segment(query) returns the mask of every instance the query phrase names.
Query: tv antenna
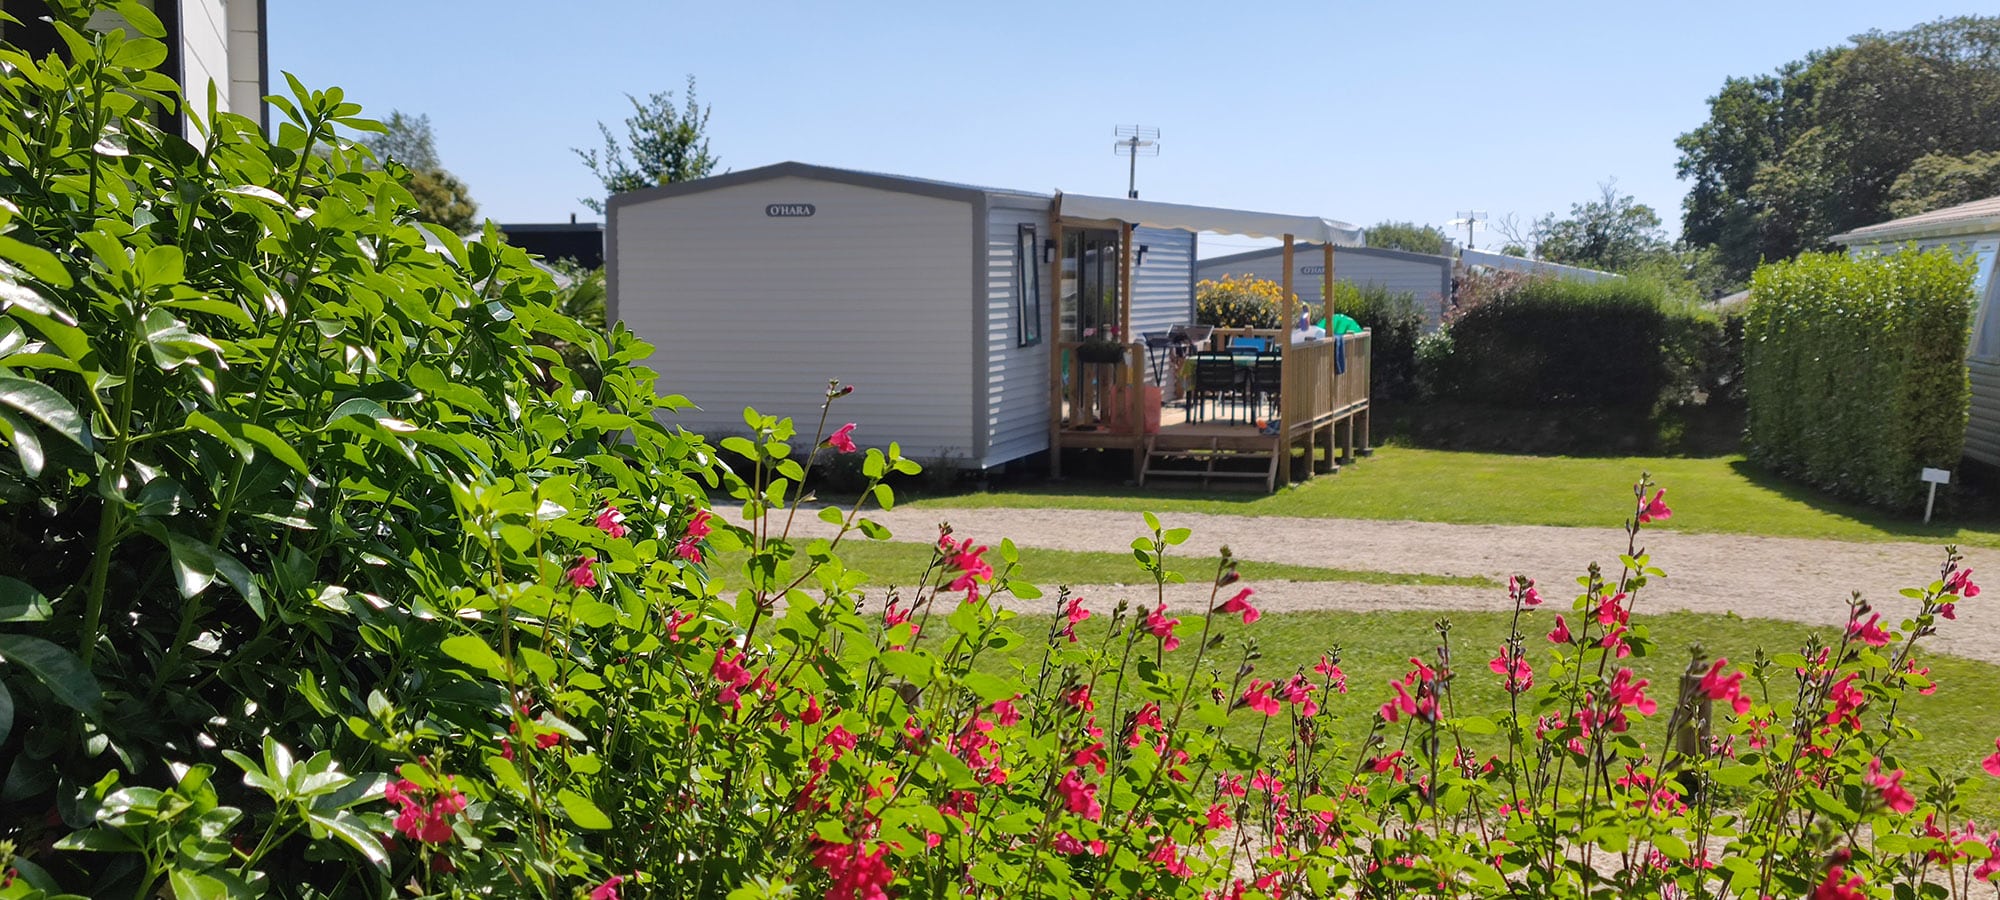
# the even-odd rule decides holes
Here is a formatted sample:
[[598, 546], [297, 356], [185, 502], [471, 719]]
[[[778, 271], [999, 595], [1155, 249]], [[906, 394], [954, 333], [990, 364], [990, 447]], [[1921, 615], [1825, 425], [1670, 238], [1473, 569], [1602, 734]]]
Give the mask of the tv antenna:
[[1464, 228], [1467, 235], [1467, 249], [1476, 249], [1474, 238], [1475, 232], [1485, 230], [1488, 216], [1487, 211], [1474, 209], [1457, 212], [1457, 217], [1448, 223], [1453, 229]]
[[1113, 144], [1114, 154], [1128, 156], [1130, 160], [1128, 172], [1128, 198], [1137, 200], [1136, 179], [1136, 161], [1140, 156], [1157, 157], [1160, 151], [1159, 143], [1160, 133], [1159, 128], [1146, 126], [1121, 126], [1115, 126], [1115, 135], [1121, 138]]

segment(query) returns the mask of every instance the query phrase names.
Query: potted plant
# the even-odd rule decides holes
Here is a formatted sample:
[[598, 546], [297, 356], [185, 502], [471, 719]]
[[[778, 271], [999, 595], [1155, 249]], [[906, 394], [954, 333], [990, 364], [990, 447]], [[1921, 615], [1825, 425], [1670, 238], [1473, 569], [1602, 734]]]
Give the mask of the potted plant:
[[1118, 329], [1113, 325], [1100, 330], [1094, 327], [1084, 329], [1083, 334], [1084, 339], [1077, 348], [1077, 357], [1081, 362], [1102, 364], [1117, 363], [1123, 360], [1125, 348], [1117, 339]]

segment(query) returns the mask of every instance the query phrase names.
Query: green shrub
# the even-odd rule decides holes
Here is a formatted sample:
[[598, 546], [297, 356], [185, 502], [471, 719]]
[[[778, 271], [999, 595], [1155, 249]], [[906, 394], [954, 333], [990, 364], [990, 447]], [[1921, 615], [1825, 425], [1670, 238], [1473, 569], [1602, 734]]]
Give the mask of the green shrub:
[[1513, 290], [1470, 309], [1450, 325], [1450, 353], [1443, 379], [1459, 399], [1514, 406], [1631, 404], [1653, 405], [1669, 381], [1662, 345], [1668, 327], [1658, 286], [1624, 279], [1594, 283], [1538, 278], [1523, 281]]
[[1970, 269], [1946, 250], [1857, 259], [1841, 254], [1810, 254], [1760, 268], [1754, 275], [1744, 332], [1750, 456], [1773, 469], [1840, 496], [1890, 508], [1909, 508], [1923, 496], [1918, 475], [1923, 466], [1954, 468], [1962, 455], [1969, 405], [1968, 375], [1964, 361], [1973, 306]]
[[[1378, 284], [1356, 285], [1336, 282], [1334, 311], [1354, 318], [1362, 327], [1372, 330], [1371, 395], [1374, 400], [1397, 402], [1414, 399], [1417, 389], [1417, 343], [1423, 332], [1424, 318], [1411, 293], [1394, 292]], [[1313, 320], [1320, 321], [1326, 317], [1322, 308]]]

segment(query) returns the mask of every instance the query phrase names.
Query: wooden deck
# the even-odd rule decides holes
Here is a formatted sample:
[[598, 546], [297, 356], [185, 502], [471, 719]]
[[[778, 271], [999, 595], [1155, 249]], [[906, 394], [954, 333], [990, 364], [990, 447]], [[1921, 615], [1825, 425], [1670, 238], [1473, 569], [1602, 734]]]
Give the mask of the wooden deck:
[[1292, 479], [1297, 449], [1315, 473], [1332, 472], [1368, 445], [1370, 333], [1343, 336], [1344, 366], [1336, 363], [1333, 340], [1296, 344], [1288, 349], [1279, 405], [1283, 434], [1263, 434], [1254, 423], [1211, 418], [1190, 422], [1187, 408], [1169, 399], [1152, 411], [1152, 398], [1165, 392], [1151, 383], [1142, 345], [1132, 345], [1122, 363], [1096, 364], [1070, 362], [1060, 388], [1059, 427], [1054, 436], [1055, 453], [1070, 447], [1129, 451], [1133, 457], [1133, 478], [1142, 485], [1155, 478], [1185, 477], [1203, 480], [1262, 479], [1268, 491]]

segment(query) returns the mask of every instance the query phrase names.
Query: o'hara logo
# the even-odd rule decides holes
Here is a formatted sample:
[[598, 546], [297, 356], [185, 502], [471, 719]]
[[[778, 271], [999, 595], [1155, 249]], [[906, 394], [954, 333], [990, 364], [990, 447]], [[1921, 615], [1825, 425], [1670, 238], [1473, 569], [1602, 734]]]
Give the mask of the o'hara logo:
[[775, 203], [766, 205], [766, 217], [810, 217], [816, 213], [816, 205], [803, 203]]
[[1310, 275], [1314, 275], [1321, 274], [1325, 271], [1324, 266], [1318, 265], [1309, 265], [1305, 266], [1301, 266], [1299, 270], [1301, 274]]

